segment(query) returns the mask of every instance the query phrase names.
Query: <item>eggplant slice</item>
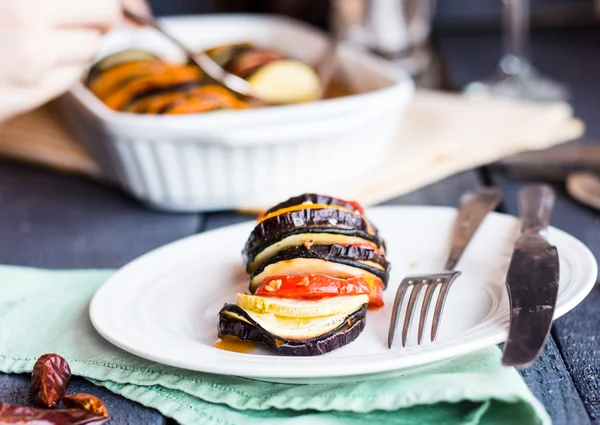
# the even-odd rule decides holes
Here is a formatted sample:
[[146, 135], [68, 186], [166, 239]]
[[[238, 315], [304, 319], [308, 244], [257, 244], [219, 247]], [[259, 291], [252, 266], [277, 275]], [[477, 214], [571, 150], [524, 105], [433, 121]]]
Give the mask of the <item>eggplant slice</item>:
[[[286, 275], [290, 272], [285, 268], [294, 269], [293, 261], [301, 259], [311, 260], [320, 260], [326, 263], [313, 262], [316, 268], [320, 267], [327, 268], [327, 263], [335, 263], [359, 270], [353, 273], [349, 273], [347, 277], [357, 277], [361, 276], [374, 277], [382, 281], [385, 290], [389, 277], [390, 265], [383, 256], [370, 249], [335, 245], [314, 245], [309, 248], [302, 246], [290, 248], [280, 252], [256, 268], [250, 275], [249, 289], [253, 293], [266, 277], [277, 275]], [[312, 271], [308, 270], [301, 273], [298, 269], [293, 275], [309, 274], [314, 273], [336, 276], [337, 272], [333, 274], [319, 270]], [[276, 272], [274, 268], [281, 268], [282, 272]], [[343, 273], [343, 267], [336, 267]], [[276, 265], [283, 262], [281, 266]]]
[[313, 204], [328, 205], [341, 206], [357, 213], [363, 213], [357, 208], [357, 204], [333, 197], [311, 193], [306, 193], [289, 199], [276, 205], [265, 212], [264, 215], [272, 213], [284, 208], [287, 208], [302, 204]]
[[113, 66], [123, 63], [144, 60], [153, 60], [160, 59], [155, 54], [145, 51], [137, 49], [129, 49], [120, 51], [107, 56], [101, 59], [92, 66], [86, 79], [86, 85], [91, 84], [93, 80], [102, 72]]
[[166, 85], [157, 87], [153, 87], [135, 94], [121, 107], [121, 110], [128, 111], [126, 110], [131, 109], [136, 112], [135, 105], [137, 102], [145, 100], [149, 97], [158, 96], [170, 93], [180, 93], [182, 94], [189, 90], [200, 86], [200, 80], [195, 81], [191, 81], [180, 83]]
[[[371, 262], [380, 266], [385, 271], [389, 271], [390, 265], [384, 256], [369, 248], [352, 246], [346, 246], [338, 244], [330, 245], [313, 245], [308, 247], [303, 245], [294, 247], [281, 252], [282, 257], [292, 258], [318, 258], [330, 261], [336, 261], [342, 259]], [[353, 265], [350, 262], [345, 264]]]
[[368, 233], [360, 230], [319, 226], [314, 227], [303, 227], [293, 228], [288, 230], [284, 229], [278, 232], [270, 232], [268, 237], [262, 239], [250, 236], [242, 252], [247, 267], [259, 254], [260, 254], [271, 246], [291, 236], [300, 235], [307, 235], [306, 239], [310, 239], [309, 235], [324, 234], [345, 236], [359, 238], [374, 243], [380, 249], [385, 251], [385, 242], [380, 237], [371, 235]]
[[306, 208], [306, 209], [291, 211], [272, 217], [261, 222], [253, 229], [244, 247], [243, 254], [247, 261], [251, 253], [258, 253], [270, 245], [292, 234], [305, 233], [330, 233], [345, 234], [353, 236], [358, 236], [375, 243], [379, 248], [384, 246], [383, 240], [374, 232], [374, 227], [363, 217], [357, 214], [339, 209], [329, 208], [314, 209]]
[[354, 235], [330, 233], [326, 229], [322, 232], [311, 233], [301, 232], [298, 233], [294, 232], [271, 244], [265, 247], [261, 247], [245, 256], [244, 260], [247, 273], [251, 273], [262, 263], [266, 261], [281, 251], [294, 247], [299, 246], [330, 245], [355, 246], [361, 246], [367, 243], [378, 249], [384, 254], [385, 249], [374, 242], [366, 238], [365, 235], [358, 232]]
[[265, 330], [241, 308], [232, 304], [226, 304], [219, 313], [218, 332], [218, 337], [229, 336], [234, 336], [244, 340], [260, 343], [281, 354], [297, 356], [311, 356], [324, 354], [347, 345], [356, 339], [363, 330], [366, 324], [367, 305], [364, 305], [359, 309], [347, 316], [346, 320], [336, 328], [317, 337], [301, 340], [282, 338]]

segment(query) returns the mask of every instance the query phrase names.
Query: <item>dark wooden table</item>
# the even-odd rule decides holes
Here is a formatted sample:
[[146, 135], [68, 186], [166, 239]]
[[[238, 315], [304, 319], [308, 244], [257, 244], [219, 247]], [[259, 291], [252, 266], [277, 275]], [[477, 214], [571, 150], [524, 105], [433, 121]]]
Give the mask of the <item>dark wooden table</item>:
[[[182, 237], [249, 218], [232, 212], [221, 213], [180, 215], [158, 213], [145, 209], [116, 190], [99, 185], [82, 178], [58, 174], [37, 168], [0, 161], [0, 263], [53, 268], [115, 268], [154, 248]], [[551, 336], [540, 359], [532, 366], [521, 371], [529, 387], [550, 413], [556, 425], [577, 425], [600, 424], [600, 335], [600, 290], [597, 286], [582, 304], [554, 324]], [[568, 84], [574, 92], [573, 103], [577, 115], [588, 123], [588, 138], [600, 137], [600, 88], [600, 30], [569, 30], [533, 36], [536, 63], [548, 74]], [[500, 47], [498, 35], [446, 35], [438, 38], [438, 44], [454, 85], [460, 87], [469, 81], [486, 76], [493, 71]], [[459, 195], [464, 191], [484, 185], [498, 185], [504, 190], [505, 200], [499, 210], [516, 215], [516, 191], [528, 182], [509, 180], [486, 168], [461, 173], [435, 184], [389, 202], [396, 205], [456, 205]], [[577, 203], [567, 196], [562, 185], [556, 185], [558, 198], [552, 224], [576, 236], [600, 258], [600, 214]], [[113, 417], [111, 424], [162, 424], [167, 420], [156, 411], [117, 396], [80, 378], [74, 378], [73, 390], [97, 394], [106, 402]], [[0, 401], [22, 403], [27, 399], [28, 375], [0, 375]]]

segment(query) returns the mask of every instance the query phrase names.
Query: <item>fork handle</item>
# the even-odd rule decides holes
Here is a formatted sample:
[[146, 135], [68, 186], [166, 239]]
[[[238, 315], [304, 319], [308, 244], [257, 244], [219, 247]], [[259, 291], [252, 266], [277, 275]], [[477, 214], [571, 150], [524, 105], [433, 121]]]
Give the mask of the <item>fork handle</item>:
[[487, 214], [496, 208], [501, 199], [501, 193], [500, 189], [493, 187], [489, 187], [468, 192], [463, 195], [460, 200], [458, 215], [454, 225], [450, 252], [445, 267], [446, 270], [454, 270], [465, 249]]

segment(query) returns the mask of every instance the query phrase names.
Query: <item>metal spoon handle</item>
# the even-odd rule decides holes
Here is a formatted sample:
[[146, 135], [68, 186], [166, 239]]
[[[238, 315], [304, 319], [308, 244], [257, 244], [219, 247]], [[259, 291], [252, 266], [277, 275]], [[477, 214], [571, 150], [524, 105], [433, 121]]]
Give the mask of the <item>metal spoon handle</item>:
[[499, 203], [501, 199], [501, 191], [496, 187], [479, 189], [465, 193], [460, 200], [458, 216], [455, 222], [453, 232], [451, 249], [445, 267], [446, 270], [454, 270], [465, 249], [487, 214], [494, 209]]
[[162, 28], [158, 22], [151, 17], [144, 17], [137, 14], [126, 8], [122, 11], [126, 17], [139, 24], [151, 27], [159, 32], [182, 50], [190, 62], [196, 65], [214, 80], [232, 91], [245, 96], [256, 98], [253, 94], [251, 85], [245, 80], [226, 71], [209, 57], [207, 54], [201, 51], [197, 52], [191, 52], [185, 45]]

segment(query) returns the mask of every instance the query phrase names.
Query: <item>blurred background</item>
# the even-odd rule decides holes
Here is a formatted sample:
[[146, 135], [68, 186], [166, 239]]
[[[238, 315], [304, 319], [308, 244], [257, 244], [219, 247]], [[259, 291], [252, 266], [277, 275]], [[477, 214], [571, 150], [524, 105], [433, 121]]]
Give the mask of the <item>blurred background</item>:
[[[223, 125], [218, 119], [229, 115], [210, 115], [211, 132], [202, 126], [203, 114], [192, 114], [189, 118], [199, 124], [193, 137], [179, 132], [181, 125], [160, 127], [157, 119], [150, 139], [181, 140], [198, 151], [196, 155], [185, 154], [184, 166], [173, 166], [177, 154], [167, 152], [164, 144], [146, 143], [146, 127], [131, 119], [129, 128], [111, 122], [119, 116], [99, 114], [82, 85], [59, 100], [70, 121], [46, 109], [8, 123], [0, 140], [0, 153], [77, 172], [121, 186], [142, 201], [180, 211], [232, 209], [255, 210], [271, 204], [258, 196], [277, 197], [272, 188], [284, 191], [330, 191], [371, 204], [380, 203], [462, 171], [486, 165], [514, 177], [563, 181], [572, 170], [592, 170], [600, 204], [600, 159], [590, 164], [587, 158], [600, 158], [600, 150], [584, 151], [581, 145], [595, 145], [599, 132], [597, 89], [600, 70], [600, 0], [148, 0], [156, 17], [201, 15], [190, 20], [176, 20], [197, 50], [213, 48], [220, 43], [254, 42], [283, 50], [298, 62], [292, 74], [290, 68], [256, 80], [258, 67], [252, 69], [253, 78], [273, 93], [285, 92], [291, 87], [306, 87], [301, 99], [315, 99], [329, 67], [338, 73], [328, 95], [356, 102], [355, 119], [346, 111], [334, 122], [322, 113], [307, 126], [299, 114], [289, 115], [307, 135], [292, 131], [278, 119], [276, 128], [267, 114], [274, 109], [262, 110], [269, 132], [235, 131], [235, 125]], [[306, 148], [312, 162], [316, 161], [313, 152], [340, 142], [339, 152], [348, 152], [349, 159], [336, 155], [337, 164], [314, 165], [322, 174], [310, 173], [314, 189], [305, 188], [309, 181], [298, 164], [297, 187], [277, 176], [294, 172], [255, 165], [239, 147], [249, 144], [259, 151], [267, 144], [274, 152], [283, 139]], [[124, 28], [106, 36], [96, 69], [103, 60], [126, 49], [151, 50], [167, 39], [148, 38], [150, 33]], [[132, 97], [112, 93], [96, 81], [96, 96], [131, 108], [120, 112], [148, 113], [139, 98], [176, 103], [152, 90], [130, 87]], [[332, 37], [297, 24], [298, 31], [313, 31], [314, 38], [296, 38], [288, 43], [279, 31], [269, 31], [264, 23], [278, 20], [247, 15], [284, 15], [329, 31]], [[367, 168], [364, 155], [354, 155], [349, 143], [366, 148], [378, 165], [367, 182], [356, 173], [352, 182], [335, 168], [346, 170], [350, 159]], [[370, 75], [338, 52], [336, 41], [343, 41], [364, 52], [347, 49], [375, 61]], [[185, 96], [177, 101], [190, 109], [178, 109], [176, 113], [211, 112], [212, 102], [193, 104], [196, 98], [180, 87], [174, 91]], [[375, 92], [384, 87], [394, 87], [400, 91], [366, 106], [352, 93]], [[375, 73], [392, 71], [401, 77], [367, 89], [357, 87], [377, 80]], [[234, 166], [216, 168], [208, 149], [219, 144], [219, 154]], [[365, 53], [364, 49], [391, 60], [411, 76], [419, 89], [412, 93], [412, 81], [396, 67]], [[539, 151], [571, 140], [575, 143], [548, 156]], [[270, 170], [260, 182], [271, 189], [265, 190], [251, 178], [255, 170]], [[237, 109], [232, 91], [220, 97], [231, 102], [223, 109]], [[223, 174], [208, 180], [202, 170], [214, 169]], [[139, 160], [131, 162], [127, 151], [120, 147], [123, 141]], [[374, 113], [389, 120], [382, 124], [368, 117]], [[537, 151], [518, 160], [513, 155], [530, 150]], [[372, 140], [380, 140], [385, 148], [373, 149]], [[460, 93], [480, 95], [477, 103]], [[222, 16], [237, 13], [247, 14], [243, 19]], [[259, 51], [253, 60], [271, 60]], [[316, 103], [311, 106], [327, 108], [335, 103]], [[135, 85], [126, 74], [122, 75], [126, 84]], [[90, 114], [96, 118], [89, 127], [86, 120]], [[88, 83], [100, 74], [90, 72]], [[169, 144], [178, 153], [179, 142]], [[285, 158], [280, 164], [298, 162]], [[238, 162], [247, 167], [247, 177]], [[64, 129], [61, 120], [72, 125]], [[238, 120], [237, 113], [226, 119]], [[294, 25], [284, 19], [282, 26]], [[84, 140], [87, 151], [79, 145]]]
[[[174, 0], [168, 2], [157, 0], [148, 1], [157, 15], [161, 16], [183, 14], [234, 12], [238, 11], [264, 13], [284, 13], [325, 28], [328, 24], [328, 2], [319, 0]], [[502, 0], [446, 0], [437, 3], [433, 23], [436, 30], [479, 30], [484, 29], [499, 30], [502, 8]], [[595, 25], [598, 21], [600, 1], [586, 0], [531, 0], [532, 23], [536, 27], [554, 27]]]
[[[528, 57], [536, 64], [544, 54], [544, 43], [531, 51], [528, 45], [529, 37], [526, 29], [520, 28], [529, 24], [532, 32], [539, 34], [550, 33], [552, 40], [550, 44], [556, 44], [561, 36], [561, 30], [568, 31], [571, 37], [595, 38], [597, 34], [585, 32], [600, 23], [600, 0], [448, 0], [444, 1], [428, 0], [338, 0], [333, 2], [316, 0], [215, 0], [208, 1], [180, 0], [167, 2], [158, 0], [148, 0], [156, 15], [162, 16], [210, 13], [231, 13], [240, 12], [281, 14], [291, 16], [324, 29], [333, 29], [336, 14], [330, 9], [335, 5], [349, 15], [349, 20], [360, 21], [361, 34], [350, 31], [341, 37], [346, 41], [352, 41], [397, 62], [414, 77], [418, 85], [425, 87], [463, 89], [467, 83], [460, 80], [460, 70], [455, 70], [455, 81], [449, 82], [444, 76], [437, 43], [441, 36], [469, 36], [482, 38], [481, 48], [489, 53], [480, 57], [495, 57], [494, 62], [479, 64], [480, 70], [489, 69], [488, 77], [501, 67], [499, 60], [503, 55], [511, 55], [511, 48], [520, 50], [514, 55]], [[532, 93], [519, 93], [515, 97], [532, 98], [538, 100], [563, 100], [570, 97], [569, 88], [549, 78], [550, 87], [534, 87]], [[553, 70], [545, 68], [541, 74], [552, 77]], [[479, 77], [487, 84], [491, 80], [483, 74]], [[413, 44], [408, 50], [403, 43]], [[471, 48], [476, 48], [478, 43], [474, 42]]]

